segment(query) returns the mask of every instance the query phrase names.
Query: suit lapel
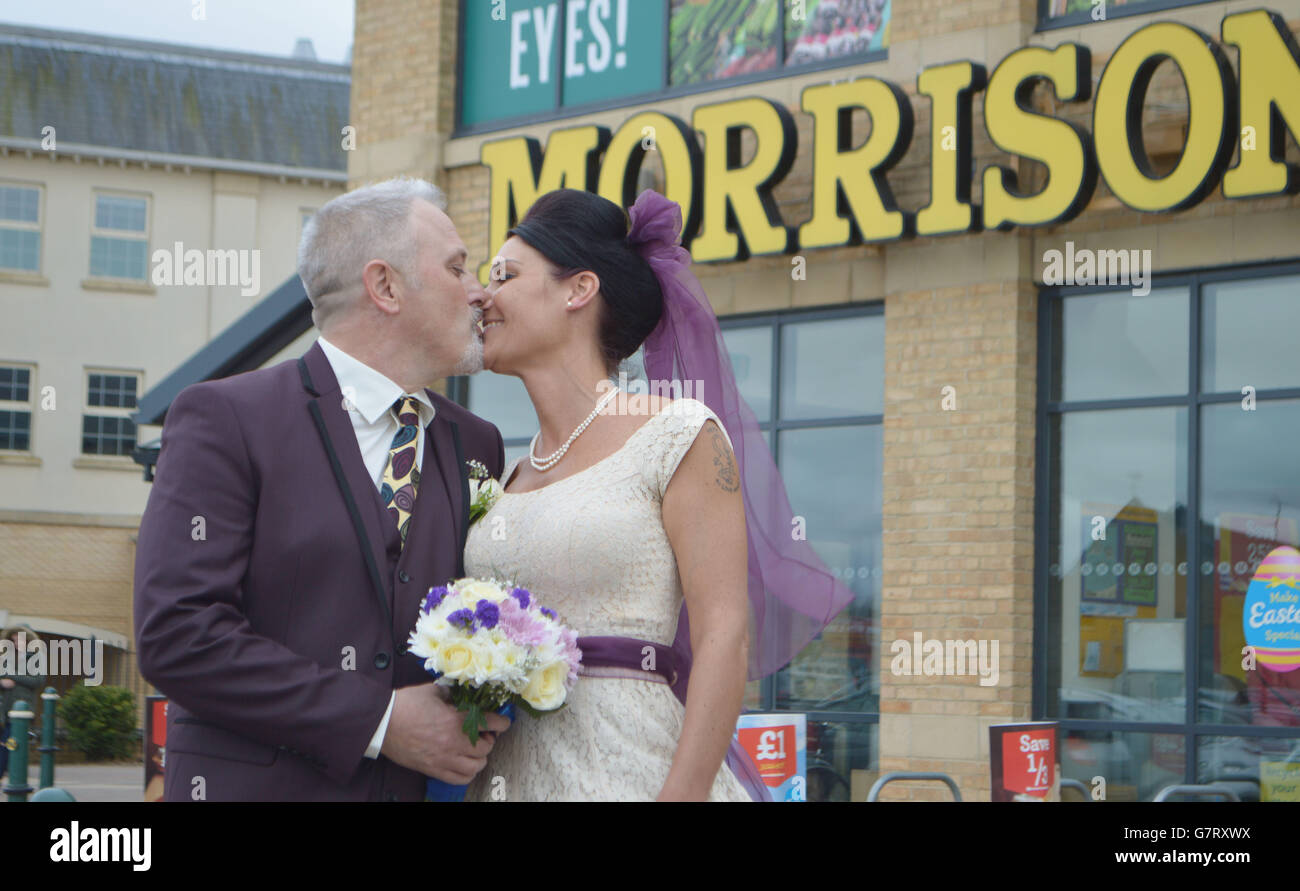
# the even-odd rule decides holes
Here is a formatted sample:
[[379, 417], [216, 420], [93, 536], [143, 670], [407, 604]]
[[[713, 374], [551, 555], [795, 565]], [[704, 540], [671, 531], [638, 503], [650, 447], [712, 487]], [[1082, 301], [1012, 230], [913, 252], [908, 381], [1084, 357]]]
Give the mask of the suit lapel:
[[[443, 496], [445, 500], [446, 516], [451, 517], [451, 541], [456, 543], [456, 555], [457, 575], [461, 574], [464, 534], [467, 529], [468, 482], [459, 453], [457, 425], [446, 419], [442, 413], [437, 413], [428, 430], [428, 444], [432, 449], [434, 459], [443, 481]], [[425, 467], [429, 467], [427, 451]]]
[[388, 564], [377, 559], [385, 553], [385, 539], [381, 523], [385, 519], [373, 481], [366, 471], [354, 431], [342, 403], [342, 394], [329, 362], [319, 344], [314, 344], [299, 361], [299, 367], [308, 396], [307, 407], [324, 445], [335, 480], [344, 498], [383, 614], [392, 634], [391, 594], [382, 569]]

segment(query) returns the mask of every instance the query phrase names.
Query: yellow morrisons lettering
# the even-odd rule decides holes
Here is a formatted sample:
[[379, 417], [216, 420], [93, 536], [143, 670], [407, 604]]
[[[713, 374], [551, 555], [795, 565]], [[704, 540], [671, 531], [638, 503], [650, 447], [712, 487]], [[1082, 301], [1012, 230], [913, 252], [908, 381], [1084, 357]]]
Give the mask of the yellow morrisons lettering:
[[[1300, 192], [1300, 165], [1285, 162], [1286, 133], [1300, 134], [1300, 49], [1280, 16], [1264, 9], [1226, 16], [1221, 23], [1222, 44], [1238, 49], [1239, 71], [1235, 75], [1221, 46], [1197, 29], [1174, 22], [1155, 22], [1132, 33], [1114, 52], [1102, 73], [1093, 105], [1092, 130], [1033, 111], [1028, 98], [1039, 83], [1049, 85], [1059, 102], [1082, 103], [1091, 99], [1091, 51], [1081, 44], [1020, 48], [1002, 60], [990, 76], [980, 64], [962, 61], [926, 68], [917, 78], [917, 93], [931, 103], [930, 202], [914, 214], [896, 207], [887, 176], [911, 146], [914, 113], [904, 91], [888, 81], [872, 77], [806, 87], [800, 105], [812, 119], [812, 214], [798, 227], [785, 225], [770, 192], [792, 167], [799, 138], [788, 109], [765, 98], [746, 98], [696, 107], [690, 124], [660, 112], [638, 112], [611, 135], [604, 127], [584, 126], [552, 131], [543, 151], [535, 138], [519, 136], [484, 143], [479, 158], [491, 171], [490, 244], [494, 251], [539, 195], [560, 186], [592, 190], [626, 207], [634, 201], [637, 177], [646, 152], [657, 152], [664, 168], [664, 193], [684, 208], [683, 240], [697, 261], [727, 261], [755, 255], [993, 228], [1051, 225], [1076, 217], [1088, 205], [1100, 176], [1123, 204], [1143, 212], [1173, 212], [1196, 205], [1221, 182], [1229, 199]], [[1187, 90], [1189, 110], [1185, 143], [1175, 169], [1158, 177], [1144, 149], [1141, 122], [1147, 89], [1158, 66], [1168, 59], [1178, 68]], [[1047, 165], [1046, 183], [1034, 193], [1022, 192], [1013, 169], [992, 164], [983, 170], [983, 206], [972, 205], [972, 97], [983, 91], [984, 124], [994, 144], [1004, 152]], [[851, 145], [851, 115], [861, 108], [871, 119], [871, 133], [861, 145]], [[741, 139], [748, 130], [755, 150], [742, 164]], [[486, 262], [478, 271], [485, 284], [490, 268]], [[1227, 167], [1240, 143], [1237, 164]]]

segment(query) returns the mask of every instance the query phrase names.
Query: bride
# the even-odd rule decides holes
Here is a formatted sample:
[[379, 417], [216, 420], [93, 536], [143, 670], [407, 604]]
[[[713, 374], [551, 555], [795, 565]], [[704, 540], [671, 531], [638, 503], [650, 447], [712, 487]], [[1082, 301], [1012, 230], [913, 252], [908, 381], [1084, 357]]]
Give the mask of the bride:
[[[791, 512], [753, 415], [739, 398], [715, 319], [680, 247], [681, 209], [653, 191], [643, 192], [627, 216], [616, 204], [586, 191], [560, 189], [539, 198], [500, 248], [481, 306], [485, 369], [522, 378], [541, 425], [527, 456], [512, 463], [503, 474], [504, 494], [470, 530], [464, 555], [467, 575], [508, 579], [530, 590], [581, 636], [582, 670], [563, 710], [535, 719], [523, 714], [496, 741], [487, 766], [469, 787], [466, 800], [750, 800], [764, 797], [755, 766], [732, 740], [747, 680], [781, 666], [852, 598], [806, 549], [779, 554], [757, 534], [771, 527], [788, 540]], [[647, 377], [654, 382], [675, 380], [703, 399], [632, 396], [609, 385], [614, 372], [644, 344]]]

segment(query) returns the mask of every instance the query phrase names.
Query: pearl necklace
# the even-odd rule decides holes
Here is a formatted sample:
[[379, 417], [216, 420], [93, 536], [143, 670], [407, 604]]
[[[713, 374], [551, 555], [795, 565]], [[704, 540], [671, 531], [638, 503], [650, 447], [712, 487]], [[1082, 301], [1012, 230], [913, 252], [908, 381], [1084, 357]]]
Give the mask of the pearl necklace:
[[592, 412], [580, 423], [567, 440], [560, 448], [545, 459], [540, 459], [535, 455], [535, 450], [540, 434], [540, 429], [530, 444], [529, 459], [533, 468], [540, 472], [548, 470], [560, 461], [577, 438], [599, 414], [606, 405], [621, 391], [617, 388], [613, 388], [598, 402]]

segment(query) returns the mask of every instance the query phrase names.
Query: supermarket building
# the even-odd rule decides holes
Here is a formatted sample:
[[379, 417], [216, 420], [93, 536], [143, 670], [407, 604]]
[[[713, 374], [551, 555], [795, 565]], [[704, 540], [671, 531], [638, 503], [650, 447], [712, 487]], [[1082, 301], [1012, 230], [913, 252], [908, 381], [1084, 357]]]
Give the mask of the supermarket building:
[[[1063, 776], [1089, 783], [1103, 776], [1108, 800], [1148, 799], [1170, 783], [1228, 781], [1246, 796], [1295, 800], [1300, 743], [1300, 673], [1241, 667], [1243, 592], [1262, 556], [1278, 545], [1300, 546], [1300, 470], [1291, 457], [1300, 431], [1300, 355], [1291, 339], [1300, 315], [1300, 201], [1296, 200], [1300, 103], [1299, 4], [1135, 2], [1111, 5], [1019, 2], [785, 3], [786, 28], [771, 28], [771, 4], [654, 3], [359, 1], [350, 115], [359, 139], [348, 168], [352, 185], [400, 173], [430, 177], [448, 192], [451, 216], [484, 275], [509, 226], [539, 193], [560, 186], [593, 189], [628, 206], [639, 188], [656, 187], [683, 204], [696, 269], [720, 318], [743, 391], [766, 428], [808, 538], [858, 599], [786, 672], [750, 688], [749, 707], [808, 715], [809, 798], [863, 798], [875, 777], [892, 770], [943, 770], [970, 800], [989, 796], [988, 724], [1059, 720]], [[998, 641], [998, 683], [984, 686], [976, 674], [916, 674], [895, 656], [919, 634], [924, 641]], [[484, 375], [451, 384], [451, 392], [497, 423], [516, 451], [536, 428], [517, 382]], [[883, 797], [946, 797], [944, 789], [895, 785]]]

